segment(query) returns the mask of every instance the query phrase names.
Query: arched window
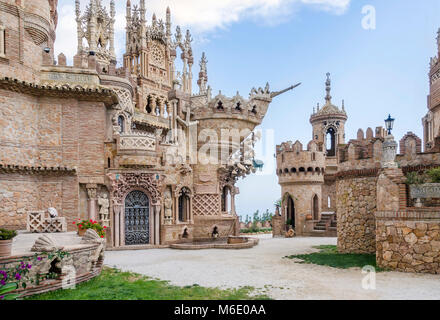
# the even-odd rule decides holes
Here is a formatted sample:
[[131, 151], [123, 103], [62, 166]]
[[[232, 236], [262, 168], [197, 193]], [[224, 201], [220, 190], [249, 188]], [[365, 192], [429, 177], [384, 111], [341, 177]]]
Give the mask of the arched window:
[[257, 114], [257, 107], [258, 106], [254, 105], [251, 111], [253, 114]]
[[219, 101], [217, 105], [217, 109], [220, 110], [224, 110], [223, 104], [222, 101]]
[[120, 129], [120, 133], [123, 134], [125, 131], [125, 120], [123, 116], [122, 115], [118, 117], [118, 125]]
[[241, 108], [241, 102], [237, 102], [235, 109], [238, 111], [239, 111], [243, 110]]
[[151, 113], [152, 111], [152, 100], [151, 96], [148, 96], [147, 101], [146, 109], [145, 109], [147, 113]]
[[317, 195], [316, 194], [313, 198], [313, 219], [315, 220], [319, 220], [319, 199]]
[[178, 217], [180, 222], [185, 222], [189, 220], [190, 214], [190, 191], [186, 188], [182, 188], [180, 195], [178, 199]]
[[328, 208], [331, 208], [331, 198], [332, 197], [328, 196]]
[[226, 185], [223, 189], [222, 194], [222, 212], [229, 213], [231, 212], [231, 191], [229, 187], [227, 186]]
[[326, 135], [326, 140], [327, 156], [332, 157], [336, 156], [336, 133], [335, 129], [331, 127], [331, 128], [328, 129]]

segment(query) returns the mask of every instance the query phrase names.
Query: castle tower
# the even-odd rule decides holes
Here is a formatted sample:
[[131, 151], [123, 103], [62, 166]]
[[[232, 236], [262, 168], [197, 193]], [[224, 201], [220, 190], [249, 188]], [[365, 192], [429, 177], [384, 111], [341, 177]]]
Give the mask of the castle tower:
[[440, 53], [440, 29], [438, 30], [437, 41], [438, 51], [437, 55], [431, 58], [430, 63], [429, 79], [430, 81], [430, 92], [428, 96], [428, 112], [422, 120], [422, 122], [424, 133], [423, 139], [424, 141], [425, 151], [440, 151], [440, 142], [438, 138], [440, 134], [440, 107], [440, 65], [439, 61]]
[[[79, 60], [84, 60], [90, 55], [96, 55], [96, 59], [100, 67], [99, 72], [108, 73], [108, 68], [110, 64], [116, 65], [115, 45], [114, 38], [115, 8], [115, 4], [114, 0], [111, 0], [110, 5], [110, 13], [107, 12], [106, 8], [102, 6], [101, 0], [91, 0], [82, 16], [81, 17], [80, 0], [75, 0], [76, 7], [77, 37], [78, 46], [77, 51], [77, 55], [75, 56], [76, 64], [80, 64]], [[86, 48], [83, 44], [84, 38], [87, 43]]]
[[334, 164], [337, 164], [336, 157], [337, 157], [338, 145], [345, 143], [345, 124], [348, 118], [346, 113], [344, 104], [342, 105], [342, 109], [340, 109], [336, 106], [332, 104], [331, 89], [331, 84], [330, 73], [327, 73], [325, 105], [321, 108], [318, 107], [316, 111], [315, 110], [310, 119], [313, 129], [313, 139], [322, 149], [326, 151], [326, 155], [328, 160], [334, 159]]
[[282, 226], [292, 226], [297, 235], [305, 235], [313, 231], [316, 223], [321, 220], [322, 187], [324, 183], [325, 163], [325, 153], [319, 150], [319, 145], [312, 140], [305, 151], [303, 145], [297, 140], [294, 144], [290, 141], [277, 146], [276, 150], [277, 174], [282, 191], [281, 196], [281, 204]]

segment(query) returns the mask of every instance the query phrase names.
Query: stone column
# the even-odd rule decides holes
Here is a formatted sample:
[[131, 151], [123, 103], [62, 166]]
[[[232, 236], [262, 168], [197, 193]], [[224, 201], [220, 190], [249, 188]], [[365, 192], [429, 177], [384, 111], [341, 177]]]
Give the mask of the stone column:
[[86, 187], [87, 192], [88, 196], [88, 209], [89, 219], [93, 220], [97, 220], [97, 185], [95, 184], [87, 184]]
[[377, 212], [391, 211], [396, 212], [400, 210], [400, 185], [404, 183], [404, 176], [396, 161], [396, 156], [397, 144], [392, 135], [388, 135], [385, 139], [383, 146], [383, 151], [381, 165], [382, 168], [377, 183]]
[[114, 237], [115, 247], [117, 247], [121, 246], [120, 235], [120, 226], [121, 228], [120, 221], [120, 217], [122, 212], [123, 206], [121, 205], [114, 205], [113, 209], [114, 211]]
[[157, 245], [161, 244], [160, 243], [160, 221], [161, 207], [160, 205], [156, 205], [155, 214], [155, 229], [154, 236], [155, 240], [154, 244]]

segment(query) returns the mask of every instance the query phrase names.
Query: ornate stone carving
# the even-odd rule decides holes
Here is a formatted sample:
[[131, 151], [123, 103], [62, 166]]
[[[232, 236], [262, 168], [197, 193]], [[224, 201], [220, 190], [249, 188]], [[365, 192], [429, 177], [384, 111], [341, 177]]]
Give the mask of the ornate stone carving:
[[108, 175], [111, 181], [112, 192], [112, 199], [114, 205], [123, 205], [125, 195], [131, 190], [138, 188], [146, 191], [150, 197], [153, 205], [159, 205], [161, 200], [161, 189], [163, 176], [155, 174], [147, 173], [126, 173], [122, 174], [112, 174]]
[[398, 166], [396, 161], [397, 145], [396, 141], [394, 141], [394, 137], [392, 135], [388, 135], [385, 139], [385, 143], [384, 141], [383, 146], [382, 160], [381, 162], [382, 168], [397, 168]]
[[165, 220], [165, 224], [172, 224], [172, 202], [173, 204], [171, 193], [170, 191], [166, 191], [165, 193], [164, 200], [164, 208], [165, 208], [164, 212]]
[[100, 207], [99, 216], [100, 214], [100, 219], [102, 222], [103, 226], [109, 227], [109, 200], [106, 193], [105, 195], [105, 193], [98, 197], [98, 204]]
[[53, 238], [48, 235], [41, 235], [35, 242], [32, 248], [31, 249], [32, 252], [53, 252], [59, 250], [64, 248], [59, 246], [58, 246]]

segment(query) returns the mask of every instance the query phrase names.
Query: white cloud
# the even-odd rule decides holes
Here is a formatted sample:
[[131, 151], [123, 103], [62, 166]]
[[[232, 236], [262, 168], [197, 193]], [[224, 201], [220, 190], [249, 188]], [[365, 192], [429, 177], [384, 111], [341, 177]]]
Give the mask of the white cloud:
[[[160, 18], [164, 19], [167, 5], [171, 8], [173, 26], [180, 25], [190, 28], [193, 34], [199, 37], [206, 37], [206, 33], [212, 33], [219, 29], [223, 29], [237, 22], [248, 19], [261, 23], [273, 25], [286, 21], [297, 10], [302, 6], [306, 6], [329, 12], [333, 14], [343, 14], [349, 6], [351, 0], [146, 0], [149, 21], [153, 12]], [[56, 52], [64, 52], [70, 61], [76, 50], [76, 28], [74, 4], [74, 0], [60, 0], [58, 9], [59, 13], [59, 22], [57, 31]], [[116, 49], [118, 53], [122, 52], [125, 40], [125, 0], [116, 0], [117, 13], [115, 26], [116, 38]], [[89, 0], [81, 0], [81, 4], [83, 11]], [[101, 0], [108, 8], [109, 0]], [[137, 4], [139, 0], [131, 0], [132, 5]]]

